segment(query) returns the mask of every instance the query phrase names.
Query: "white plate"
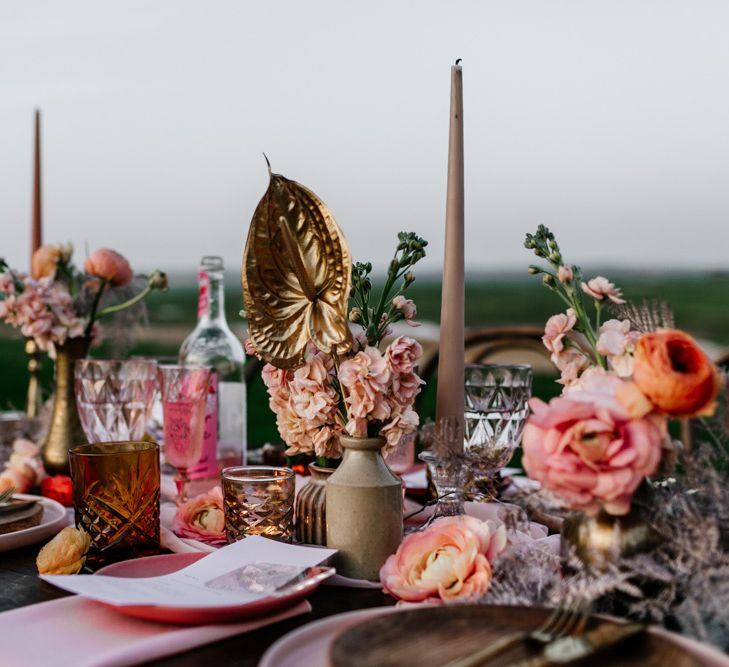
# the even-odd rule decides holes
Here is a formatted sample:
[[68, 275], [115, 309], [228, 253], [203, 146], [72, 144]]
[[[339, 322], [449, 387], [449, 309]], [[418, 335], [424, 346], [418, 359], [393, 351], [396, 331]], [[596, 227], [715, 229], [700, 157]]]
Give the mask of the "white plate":
[[[325, 618], [305, 625], [284, 636], [269, 647], [259, 663], [258, 667], [297, 667], [329, 664], [329, 646], [342, 632], [356, 624], [378, 615], [402, 612], [425, 605], [406, 605], [401, 607], [394, 606], [373, 608], [344, 613]], [[665, 630], [657, 627], [651, 627], [648, 631], [680, 646], [695, 657], [699, 663], [705, 667], [729, 667], [729, 657], [714, 647]]]
[[67, 525], [66, 509], [55, 500], [39, 496], [23, 494], [15, 494], [14, 497], [25, 500], [37, 500], [43, 505], [43, 512], [40, 524], [36, 526], [6, 534], [0, 535], [0, 552], [8, 551], [43, 541], [53, 536]]

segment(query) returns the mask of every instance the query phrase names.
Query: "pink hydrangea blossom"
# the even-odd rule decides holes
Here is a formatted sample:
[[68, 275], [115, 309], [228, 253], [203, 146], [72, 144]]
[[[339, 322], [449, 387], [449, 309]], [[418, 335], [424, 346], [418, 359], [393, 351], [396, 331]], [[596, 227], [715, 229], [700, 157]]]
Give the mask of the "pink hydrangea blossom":
[[596, 300], [601, 301], [607, 298], [614, 303], [618, 305], [626, 303], [622, 296], [622, 292], [614, 284], [604, 277], [599, 276], [581, 284], [583, 292]]
[[625, 383], [613, 374], [591, 376], [582, 389], [554, 399], [548, 404], [536, 398], [529, 401], [532, 413], [525, 428], [522, 443], [524, 451], [523, 464], [530, 477], [539, 481], [547, 488], [562, 496], [573, 507], [594, 515], [601, 507], [610, 514], [620, 515], [628, 512], [633, 493], [644, 478], [654, 473], [660, 461], [662, 445], [667, 433], [666, 419], [652, 413], [635, 419], [627, 407], [618, 399], [618, 388]]

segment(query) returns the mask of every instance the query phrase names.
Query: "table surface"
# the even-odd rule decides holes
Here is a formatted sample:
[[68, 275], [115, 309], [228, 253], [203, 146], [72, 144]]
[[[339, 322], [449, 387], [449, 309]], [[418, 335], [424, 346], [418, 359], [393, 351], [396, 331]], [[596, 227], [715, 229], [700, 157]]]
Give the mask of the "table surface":
[[[281, 637], [298, 627], [318, 619], [335, 614], [360, 609], [394, 604], [395, 600], [376, 589], [358, 589], [329, 586], [321, 586], [309, 599], [312, 606], [312, 613], [302, 615], [247, 633], [161, 660], [155, 660], [153, 664], [165, 667], [191, 667], [206, 664], [234, 664], [241, 667], [254, 667], [268, 647]], [[36, 603], [63, 597], [69, 594], [39, 579], [35, 564], [36, 556], [41, 545], [33, 545], [25, 548], [0, 554], [0, 612]]]

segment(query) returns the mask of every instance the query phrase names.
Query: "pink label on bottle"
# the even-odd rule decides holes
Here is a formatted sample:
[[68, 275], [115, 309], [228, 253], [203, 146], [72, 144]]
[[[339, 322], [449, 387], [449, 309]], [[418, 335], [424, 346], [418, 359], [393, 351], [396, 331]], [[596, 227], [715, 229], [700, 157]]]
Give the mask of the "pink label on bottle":
[[188, 475], [190, 479], [196, 479], [214, 477], [218, 476], [217, 455], [218, 431], [218, 376], [214, 372], [211, 376], [205, 414], [202, 452], [201, 457], [196, 465], [188, 469]]
[[197, 312], [198, 319], [208, 314], [209, 290], [209, 277], [207, 273], [201, 270], [198, 274], [199, 291], [198, 308], [198, 314]]

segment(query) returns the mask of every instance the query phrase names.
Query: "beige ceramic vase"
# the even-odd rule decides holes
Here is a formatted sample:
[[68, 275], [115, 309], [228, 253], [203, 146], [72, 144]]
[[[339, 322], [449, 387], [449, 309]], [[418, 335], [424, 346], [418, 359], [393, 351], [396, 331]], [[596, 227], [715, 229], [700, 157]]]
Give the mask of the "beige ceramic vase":
[[296, 495], [295, 508], [296, 530], [296, 538], [299, 543], [312, 544], [326, 546], [326, 484], [328, 479], [334, 472], [336, 468], [321, 467], [311, 462], [308, 467], [311, 473], [311, 478]]
[[326, 489], [326, 511], [327, 547], [339, 550], [334, 560], [337, 572], [343, 576], [374, 581], [379, 579], [379, 570], [389, 555], [395, 552], [401, 542], [403, 526], [402, 509], [402, 482], [388, 467], [380, 454], [385, 442], [384, 438], [355, 438], [342, 435], [340, 439], [344, 451], [341, 465], [328, 479]]

